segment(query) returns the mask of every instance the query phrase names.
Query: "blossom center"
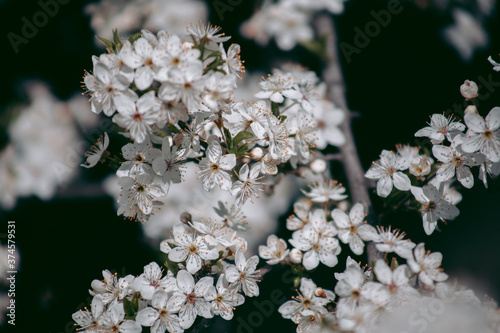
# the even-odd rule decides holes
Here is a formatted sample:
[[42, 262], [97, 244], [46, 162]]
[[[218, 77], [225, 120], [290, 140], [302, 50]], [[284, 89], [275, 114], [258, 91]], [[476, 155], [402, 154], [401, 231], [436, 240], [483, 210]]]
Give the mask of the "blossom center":
[[485, 130], [487, 131], [483, 132], [483, 136], [487, 139], [489, 139], [493, 137], [493, 132], [490, 130]]
[[304, 299], [302, 304], [304, 304], [302, 305], [306, 308], [311, 308], [309, 307], [313, 304], [312, 303], [310, 299]]
[[137, 192], [144, 192], [145, 191], [145, 187], [143, 185], [139, 185], [138, 187], [137, 185]]
[[195, 303], [196, 301], [196, 295], [193, 293], [189, 294], [188, 294], [186, 298], [186, 301], [191, 304]]
[[349, 227], [351, 233], [353, 233], [353, 234], [357, 232], [357, 226], [353, 225], [351, 227], [350, 225], [350, 229]]
[[140, 122], [142, 120], [142, 116], [141, 113], [137, 112], [133, 115], [133, 117], [136, 122]]
[[151, 58], [148, 58], [146, 59], [144, 64], [147, 66], [151, 67], [153, 64], [153, 62]]
[[135, 160], [138, 162], [143, 162], [144, 160], [142, 156], [143, 155], [138, 155], [140, 154], [136, 155]]
[[160, 317], [166, 317], [168, 315], [168, 311], [164, 309], [162, 309], [159, 313]]
[[172, 64], [175, 66], [179, 65], [180, 61], [180, 59], [176, 57], [172, 59]]
[[436, 209], [436, 203], [432, 201], [430, 201], [424, 208], [428, 210], [432, 210]]
[[457, 166], [461, 165], [463, 162], [463, 160], [461, 156], [455, 156], [453, 159], [453, 164]]
[[219, 170], [219, 165], [217, 164], [213, 164], [210, 166], [210, 170], [214, 172]]
[[395, 173], [396, 173], [397, 170], [393, 167], [389, 167], [387, 170], [387, 175], [391, 176]]
[[197, 252], [197, 248], [194, 244], [189, 247], [189, 252], [192, 253], [192, 254]]

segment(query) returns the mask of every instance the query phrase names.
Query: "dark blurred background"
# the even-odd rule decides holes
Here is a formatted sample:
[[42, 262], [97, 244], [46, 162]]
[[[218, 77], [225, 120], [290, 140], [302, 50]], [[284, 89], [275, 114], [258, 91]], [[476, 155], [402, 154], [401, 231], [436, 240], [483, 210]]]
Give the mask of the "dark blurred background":
[[[424, 1], [416, 3], [404, 1], [402, 13], [392, 16], [392, 21], [357, 54], [353, 54], [349, 64], [343, 56], [342, 65], [346, 82], [348, 103], [351, 109], [360, 113], [360, 117], [354, 120], [354, 132], [363, 165], [367, 168], [383, 149], [393, 149], [396, 143], [415, 143], [414, 133], [426, 125], [429, 115], [445, 111], [463, 103], [459, 88], [465, 79], [475, 80], [482, 87], [479, 108], [483, 115], [500, 102], [500, 73], [494, 72], [486, 59], [490, 55], [498, 60], [500, 51], [500, 27], [495, 10], [484, 24], [489, 36], [488, 46], [477, 50], [469, 61], [463, 60], [452, 46], [443, 40], [442, 29], [453, 22], [453, 14]], [[75, 331], [70, 315], [90, 302], [88, 291], [92, 279], [102, 279], [101, 270], [108, 269], [121, 275], [141, 273], [144, 265], [157, 258], [158, 250], [144, 242], [141, 225], [116, 216], [113, 199], [104, 195], [93, 198], [78, 198], [78, 187], [85, 182], [96, 182], [104, 176], [104, 172], [83, 172], [82, 177], [66, 187], [72, 188], [72, 196], [66, 196], [64, 190], [48, 203], [35, 198], [20, 199], [13, 210], [0, 212], [0, 221], [4, 231], [8, 220], [16, 220], [16, 239], [21, 262], [16, 284], [16, 332], [38, 332], [65, 333]], [[83, 7], [90, 2], [73, 0], [61, 6], [58, 13], [27, 44], [20, 45], [16, 55], [6, 35], [12, 31], [19, 33], [23, 16], [29, 17], [39, 10], [37, 1], [0, 0], [0, 23], [3, 35], [2, 62], [0, 85], [2, 110], [13, 103], [27, 101], [21, 85], [26, 79], [38, 79], [48, 83], [57, 97], [64, 100], [80, 90], [80, 83], [85, 69], [92, 69], [91, 56], [103, 53], [95, 46], [93, 33]], [[429, 249], [442, 252], [444, 256], [443, 266], [446, 272], [478, 290], [478, 296], [486, 293], [500, 300], [500, 266], [498, 261], [500, 232], [500, 181], [495, 179], [486, 190], [480, 182], [471, 190], [462, 191], [463, 200], [458, 206], [462, 214], [429, 237], [424, 234], [420, 216], [413, 213], [392, 215], [382, 223], [402, 228], [415, 243], [424, 241]], [[292, 60], [319, 72], [322, 62], [303, 47], [298, 47], [291, 52], [280, 51], [273, 42], [264, 48], [240, 36], [239, 25], [253, 14], [255, 3], [245, 0], [221, 17], [213, 11], [214, 1], [208, 1], [211, 22], [220, 25], [225, 33], [232, 36], [232, 42], [240, 44], [247, 71], [259, 70], [268, 73], [273, 66], [285, 60]], [[217, 331], [248, 332], [296, 329], [290, 320], [281, 319], [277, 312], [267, 317], [266, 302], [274, 289], [282, 289], [286, 298], [293, 294], [293, 287], [289, 277], [277, 266], [266, 277], [260, 286], [263, 298], [247, 299], [246, 304], [237, 308], [235, 322], [214, 321], [212, 328]], [[340, 40], [353, 45], [357, 27], [363, 29], [373, 18], [371, 12], [386, 9], [387, 3], [377, 0], [354, 0], [346, 2], [345, 14], [335, 18]], [[311, 275], [318, 285], [331, 289], [335, 286], [333, 271], [321, 266]], [[349, 251], [344, 247], [335, 271], [342, 271]], [[290, 237], [283, 226], [278, 232], [279, 237]], [[374, 197], [375, 206], [381, 207], [381, 199]], [[7, 135], [3, 131], [0, 143], [5, 144]], [[488, 88], [481, 80], [493, 82]], [[9, 324], [0, 330], [13, 329]]]

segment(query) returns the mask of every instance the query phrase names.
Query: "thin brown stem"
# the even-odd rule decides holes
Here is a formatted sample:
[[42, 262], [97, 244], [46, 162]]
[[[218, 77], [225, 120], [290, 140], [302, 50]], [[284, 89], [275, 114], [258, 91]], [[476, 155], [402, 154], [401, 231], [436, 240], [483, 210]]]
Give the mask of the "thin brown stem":
[[[368, 191], [368, 184], [364, 176], [365, 172], [361, 164], [353, 136], [351, 124], [352, 112], [348, 109], [345, 94], [345, 85], [340, 65], [340, 61], [337, 46], [338, 45], [336, 33], [331, 14], [322, 14], [315, 19], [315, 25], [319, 36], [324, 35], [327, 37], [326, 48], [327, 57], [328, 61], [322, 73], [323, 79], [327, 85], [330, 99], [334, 102], [336, 106], [343, 110], [345, 116], [345, 120], [340, 127], [346, 139], [345, 144], [340, 147], [340, 152], [344, 166], [344, 170], [347, 178], [352, 201], [362, 203], [367, 210], [367, 222], [373, 225], [377, 223]], [[370, 242], [367, 247], [368, 259], [369, 264], [373, 265], [376, 260], [381, 258], [381, 254], [376, 249], [373, 242]]]

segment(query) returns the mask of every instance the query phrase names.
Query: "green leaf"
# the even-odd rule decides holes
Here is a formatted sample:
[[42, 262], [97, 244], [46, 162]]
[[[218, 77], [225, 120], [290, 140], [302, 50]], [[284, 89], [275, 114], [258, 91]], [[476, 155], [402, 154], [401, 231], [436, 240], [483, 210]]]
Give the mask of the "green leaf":
[[114, 42], [116, 46], [121, 45], [121, 41], [118, 34], [118, 30], [116, 29], [114, 29], [113, 32], [113, 36]]
[[130, 320], [134, 320], [138, 311], [138, 303], [139, 297], [137, 292], [133, 297], [131, 301], [125, 297], [123, 300], [123, 304], [124, 310], [126, 317], [126, 319]]
[[232, 149], [233, 148], [232, 139], [231, 135], [228, 129], [224, 127], [223, 129], [226, 140], [227, 147], [228, 149]]
[[102, 37], [96, 36], [97, 39], [106, 45], [106, 47], [111, 49], [113, 50], [115, 46], [112, 42]]
[[272, 112], [274, 116], [279, 117], [280, 113], [279, 107], [278, 103], [272, 102], [271, 101], [271, 106]]
[[255, 136], [251, 133], [247, 131], [241, 131], [234, 137], [232, 141], [234, 146], [237, 146], [241, 141], [249, 139], [254, 137]]
[[178, 264], [174, 262], [172, 262], [167, 256], [165, 263], [165, 265], [169, 271], [170, 271], [176, 276], [179, 270]]
[[239, 147], [236, 152], [237, 157], [238, 157], [246, 153], [248, 149], [248, 144], [245, 143], [245, 144]]
[[142, 36], [142, 33], [140, 32], [138, 32], [134, 34], [133, 33], [130, 37], [129, 35], [128, 41], [132, 44], [138, 39]]
[[318, 40], [314, 41], [301, 41], [299, 44], [310, 52], [317, 55], [324, 60], [327, 61], [329, 60], [328, 57], [326, 50], [326, 43], [328, 38], [328, 34], [324, 34], [320, 36], [319, 36]]
[[179, 129], [172, 124], [173, 123], [168, 123], [167, 126], [171, 132], [175, 134], [180, 133]]

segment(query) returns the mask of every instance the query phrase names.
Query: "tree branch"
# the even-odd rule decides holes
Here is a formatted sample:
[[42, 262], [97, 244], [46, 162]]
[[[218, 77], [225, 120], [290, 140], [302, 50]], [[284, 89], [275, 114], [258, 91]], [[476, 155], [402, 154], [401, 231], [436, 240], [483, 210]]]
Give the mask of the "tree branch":
[[[360, 162], [352, 131], [351, 122], [354, 114], [348, 109], [345, 94], [345, 85], [340, 65], [340, 61], [337, 46], [337, 37], [335, 27], [331, 15], [327, 14], [320, 14], [315, 21], [315, 25], [318, 36], [326, 35], [326, 45], [325, 49], [328, 61], [322, 73], [323, 79], [328, 87], [329, 97], [336, 106], [343, 110], [345, 116], [345, 120], [340, 127], [346, 139], [346, 143], [340, 147], [340, 153], [342, 158], [351, 196], [353, 202], [359, 202], [363, 204], [367, 211], [367, 222], [373, 225], [377, 223], [377, 219], [374, 213], [368, 190], [367, 181], [364, 176], [365, 172]], [[382, 256], [376, 249], [373, 242], [369, 242], [367, 247], [368, 261], [371, 265]]]

